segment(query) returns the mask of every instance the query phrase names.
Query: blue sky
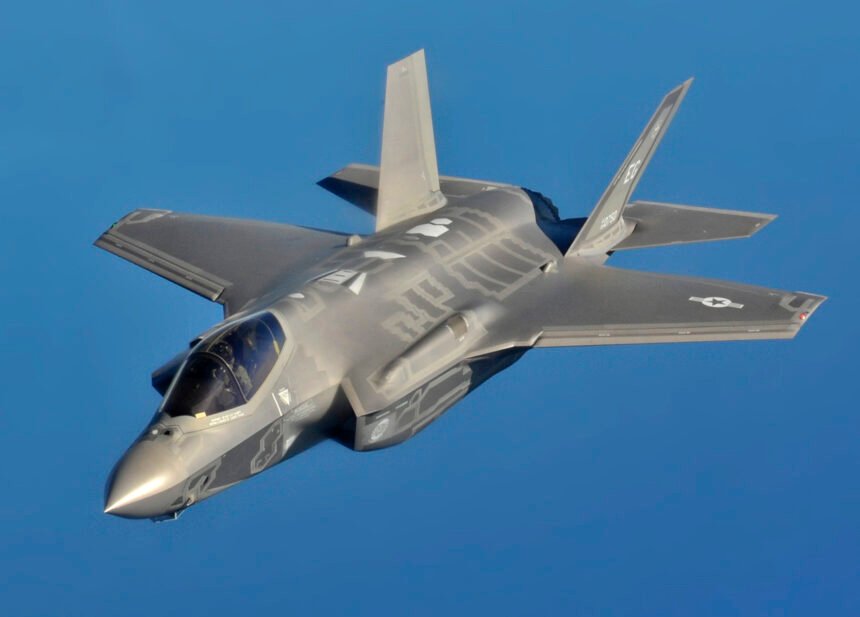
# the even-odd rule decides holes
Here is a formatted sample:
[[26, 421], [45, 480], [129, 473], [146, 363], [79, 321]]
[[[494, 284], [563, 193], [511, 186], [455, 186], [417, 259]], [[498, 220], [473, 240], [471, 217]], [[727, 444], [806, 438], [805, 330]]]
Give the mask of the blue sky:
[[[0, 505], [0, 604], [7, 615], [282, 614], [849, 615], [860, 613], [860, 502], [855, 351], [858, 343], [857, 166], [860, 156], [857, 7], [849, 2], [599, 3], [443, 3], [328, 3], [326, 7], [280, 3], [4, 3], [0, 8], [0, 272], [2, 281], [0, 481], [5, 489]], [[629, 252], [615, 257], [613, 265], [737, 280], [831, 296], [793, 342], [762, 342], [539, 351], [482, 387], [418, 437], [397, 448], [364, 455], [326, 443], [160, 526], [101, 514], [104, 476], [159, 403], [147, 375], [219, 317], [218, 307], [91, 246], [94, 237], [130, 209], [145, 206], [369, 232], [371, 219], [313, 184], [350, 161], [377, 161], [385, 65], [423, 46], [427, 53], [441, 172], [519, 183], [550, 195], [566, 216], [586, 215], [665, 91], [692, 75], [697, 80], [636, 192], [642, 198], [777, 213], [779, 220], [751, 240]]]

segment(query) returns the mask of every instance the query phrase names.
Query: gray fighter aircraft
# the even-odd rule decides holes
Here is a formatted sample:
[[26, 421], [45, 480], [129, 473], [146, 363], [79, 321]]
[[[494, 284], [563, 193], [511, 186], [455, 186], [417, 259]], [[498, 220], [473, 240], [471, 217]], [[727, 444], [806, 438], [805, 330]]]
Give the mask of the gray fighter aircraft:
[[491, 376], [515, 363], [530, 348], [544, 347], [792, 338], [825, 298], [804, 292], [788, 292], [727, 282], [619, 269], [603, 265], [614, 251], [751, 236], [774, 219], [768, 215], [629, 199], [692, 81], [685, 82], [666, 95], [588, 218], [561, 219], [555, 205], [540, 193], [510, 184], [438, 175], [424, 53], [420, 51], [388, 67], [380, 166], [351, 164], [318, 184], [376, 216], [375, 234], [362, 236], [271, 223], [143, 209], [132, 211], [97, 239], [96, 245], [224, 306], [225, 320], [199, 336], [151, 376], [153, 386], [164, 398], [154, 417], [113, 469], [106, 486], [105, 512], [125, 517], [163, 520], [326, 439], [336, 439], [360, 452], [386, 447], [408, 440]]

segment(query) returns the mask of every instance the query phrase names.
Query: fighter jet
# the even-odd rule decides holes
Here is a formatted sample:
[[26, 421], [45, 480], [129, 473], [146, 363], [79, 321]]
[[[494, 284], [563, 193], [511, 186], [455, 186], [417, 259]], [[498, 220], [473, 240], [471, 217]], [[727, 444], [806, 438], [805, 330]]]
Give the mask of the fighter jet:
[[106, 484], [105, 512], [123, 517], [164, 520], [329, 438], [362, 452], [400, 444], [417, 434], [490, 377], [513, 364], [532, 348], [793, 338], [825, 297], [803, 292], [789, 292], [728, 282], [619, 269], [605, 264], [614, 251], [751, 236], [773, 220], [774, 215], [632, 200], [631, 196], [692, 82], [688, 80], [667, 94], [588, 217], [562, 219], [552, 201], [540, 193], [513, 184], [438, 175], [424, 50], [388, 66], [380, 166], [350, 164], [318, 184], [376, 217], [374, 234], [358, 235], [264, 222], [145, 209], [130, 212], [96, 240], [95, 244], [223, 306], [224, 320], [195, 338], [152, 375], [152, 386], [164, 397], [152, 419], [114, 467]]

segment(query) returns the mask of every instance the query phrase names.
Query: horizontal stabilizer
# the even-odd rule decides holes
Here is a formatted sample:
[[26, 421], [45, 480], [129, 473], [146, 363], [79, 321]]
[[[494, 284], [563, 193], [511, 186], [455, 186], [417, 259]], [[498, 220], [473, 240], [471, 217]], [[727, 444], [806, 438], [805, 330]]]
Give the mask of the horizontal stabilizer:
[[[379, 183], [379, 166], [353, 163], [316, 183], [323, 188], [371, 214], [375, 215]], [[448, 176], [439, 176], [440, 189], [448, 201], [455, 201], [492, 188], [509, 187], [513, 185], [497, 182]]]
[[624, 218], [635, 225], [631, 234], [612, 249], [619, 250], [749, 237], [760, 230], [776, 218], [776, 215], [717, 209], [644, 201], [635, 201], [624, 209]]

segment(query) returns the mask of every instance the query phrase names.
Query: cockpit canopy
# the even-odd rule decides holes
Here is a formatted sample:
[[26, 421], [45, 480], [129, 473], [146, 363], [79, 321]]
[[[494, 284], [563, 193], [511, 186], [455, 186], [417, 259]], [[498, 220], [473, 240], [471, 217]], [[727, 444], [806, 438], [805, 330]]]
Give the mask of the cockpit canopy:
[[194, 347], [177, 375], [162, 404], [161, 411], [172, 417], [187, 415], [200, 418], [237, 407], [249, 401], [269, 374], [284, 346], [285, 336], [282, 328], [276, 317], [270, 313], [263, 313], [239, 322], [203, 340]]

